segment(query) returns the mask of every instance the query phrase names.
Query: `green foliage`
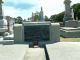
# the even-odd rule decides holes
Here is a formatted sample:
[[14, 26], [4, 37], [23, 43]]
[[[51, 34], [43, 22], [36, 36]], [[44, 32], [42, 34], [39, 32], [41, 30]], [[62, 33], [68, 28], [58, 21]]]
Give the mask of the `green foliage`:
[[39, 15], [35, 15], [34, 19], [36, 20], [34, 21], [39, 21], [40, 19]]
[[80, 18], [80, 3], [76, 3], [78, 4], [74, 4], [72, 7], [74, 11], [74, 14], [75, 20], [77, 16], [79, 20]]
[[[51, 16], [49, 20], [56, 22], [63, 22], [64, 12], [60, 12], [62, 13], [56, 14]], [[76, 19], [77, 16], [79, 21], [80, 19], [80, 3], [76, 3], [78, 4], [74, 4], [72, 7], [74, 11], [74, 18]]]
[[64, 13], [65, 12], [62, 12], [56, 15], [52, 15], [50, 18], [50, 20], [54, 21], [55, 22], [62, 22], [63, 21]]
[[22, 24], [23, 19], [21, 18], [23, 17], [18, 16], [17, 18], [13, 18], [15, 19], [15, 23]]
[[46, 15], [45, 17], [45, 21], [49, 21], [48, 17]]

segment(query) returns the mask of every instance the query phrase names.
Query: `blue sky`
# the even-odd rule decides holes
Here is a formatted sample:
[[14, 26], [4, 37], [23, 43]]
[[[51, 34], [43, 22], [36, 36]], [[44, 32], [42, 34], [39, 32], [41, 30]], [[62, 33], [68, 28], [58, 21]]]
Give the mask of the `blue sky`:
[[[4, 13], [5, 17], [7, 15], [14, 17], [20, 16], [26, 19], [31, 16], [32, 12], [40, 11], [40, 7], [42, 6], [43, 7], [44, 15], [47, 15], [49, 17], [54, 14], [57, 14], [63, 11], [64, 11], [64, 2], [63, 4], [64, 0], [2, 0], [4, 1], [3, 8]], [[80, 1], [80, 0], [72, 0], [71, 6], [72, 5], [76, 3], [79, 3]]]

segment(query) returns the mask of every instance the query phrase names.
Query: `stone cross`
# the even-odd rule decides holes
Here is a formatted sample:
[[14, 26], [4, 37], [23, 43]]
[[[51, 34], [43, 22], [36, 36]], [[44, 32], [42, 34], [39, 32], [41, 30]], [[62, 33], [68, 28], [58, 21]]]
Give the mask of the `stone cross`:
[[70, 20], [72, 20], [72, 16], [71, 9], [71, 5], [70, 7], [71, 1], [70, 0], [66, 0], [64, 1], [65, 7], [65, 12], [63, 20], [63, 22]]

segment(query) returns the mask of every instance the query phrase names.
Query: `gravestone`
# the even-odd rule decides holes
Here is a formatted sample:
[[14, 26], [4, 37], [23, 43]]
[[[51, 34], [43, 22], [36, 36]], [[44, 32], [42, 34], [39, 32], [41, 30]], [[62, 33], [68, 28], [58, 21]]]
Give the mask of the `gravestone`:
[[71, 1], [70, 0], [66, 0], [64, 1], [65, 5], [65, 13], [63, 21], [65, 26], [63, 27], [61, 27], [60, 31], [60, 35], [67, 38], [80, 38], [80, 27], [79, 29], [80, 25], [80, 22], [79, 21], [74, 19], [74, 11], [75, 10], [71, 9], [70, 5]]
[[66, 0], [64, 1], [65, 7], [65, 12], [63, 20], [64, 24], [66, 22], [64, 21], [72, 20], [71, 10], [70, 5], [71, 1], [70, 0]]
[[24, 40], [27, 41], [46, 41], [50, 40], [49, 34], [50, 36], [49, 32], [50, 28], [49, 30], [49, 25], [35, 25], [33, 26], [24, 26]]
[[69, 4], [71, 4], [71, 0], [66, 0], [64, 1], [65, 7], [65, 12], [63, 20], [63, 22], [66, 28], [67, 27], [78, 27], [78, 23], [79, 21], [74, 19], [74, 11], [72, 7], [71, 9], [71, 5]]
[[44, 44], [49, 43], [47, 44], [52, 43], [59, 42], [60, 40], [60, 33], [59, 29], [60, 27], [59, 23], [55, 23], [45, 22], [23, 22], [23, 24], [15, 24], [14, 27], [14, 39], [15, 43], [21, 43], [28, 42], [32, 42], [32, 43], [34, 42], [38, 42], [40, 44]]
[[0, 34], [2, 37], [4, 33], [7, 29], [7, 22], [4, 18], [3, 20], [3, 16], [2, 5], [3, 1], [1, 0], [0, 1]]

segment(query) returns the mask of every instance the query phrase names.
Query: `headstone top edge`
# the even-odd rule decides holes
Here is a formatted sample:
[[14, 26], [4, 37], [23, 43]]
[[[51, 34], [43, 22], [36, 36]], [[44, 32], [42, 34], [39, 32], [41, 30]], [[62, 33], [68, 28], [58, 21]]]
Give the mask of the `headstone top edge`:
[[24, 26], [33, 25], [51, 25], [51, 23], [49, 22], [24, 22], [23, 24]]

